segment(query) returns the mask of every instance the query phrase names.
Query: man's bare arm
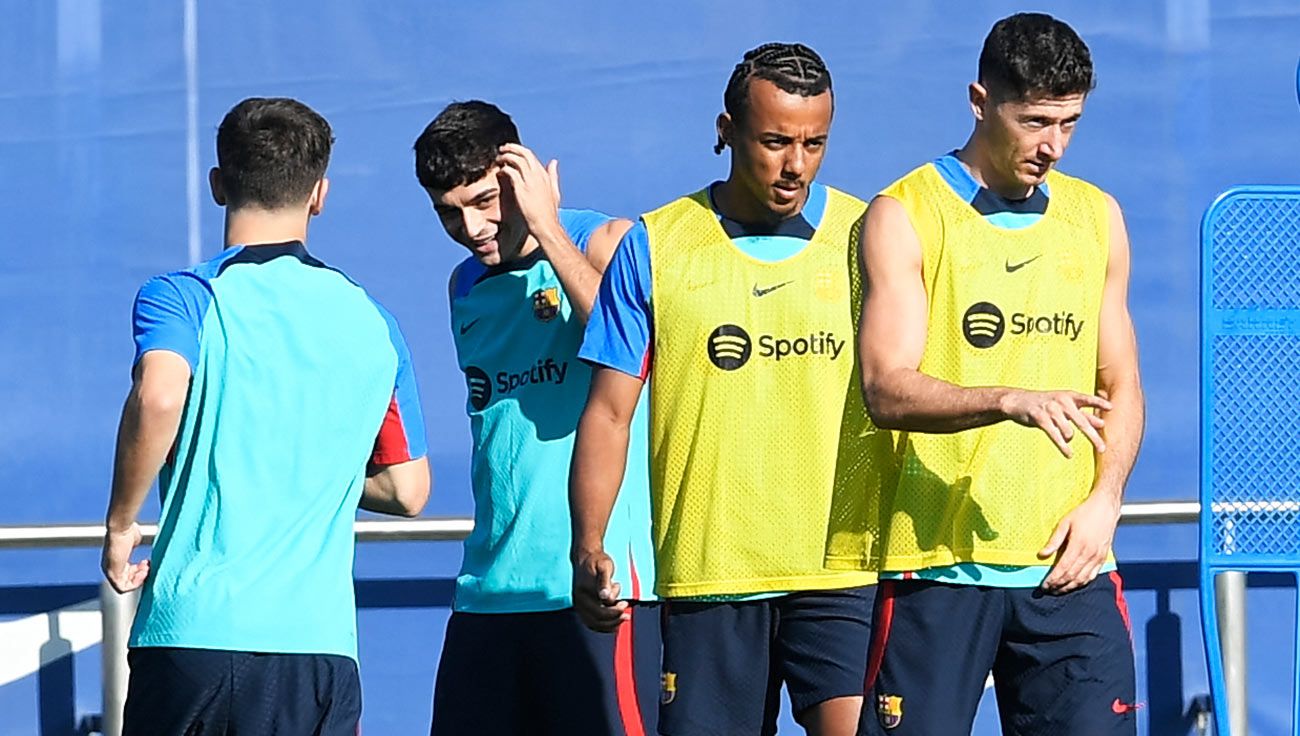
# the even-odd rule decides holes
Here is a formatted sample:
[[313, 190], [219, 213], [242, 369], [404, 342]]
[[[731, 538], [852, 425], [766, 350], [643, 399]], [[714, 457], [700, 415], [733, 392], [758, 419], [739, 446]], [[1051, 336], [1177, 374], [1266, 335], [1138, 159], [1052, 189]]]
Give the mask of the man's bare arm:
[[1116, 202], [1107, 195], [1110, 212], [1110, 245], [1108, 266], [1100, 314], [1097, 381], [1099, 389], [1112, 405], [1102, 415], [1106, 423], [1101, 431], [1108, 451], [1096, 454], [1096, 474], [1090, 496], [1061, 521], [1039, 556], [1047, 558], [1060, 552], [1052, 570], [1042, 584], [1045, 589], [1058, 593], [1067, 593], [1086, 584], [1096, 577], [1109, 555], [1120, 512], [1125, 484], [1134, 465], [1144, 430], [1145, 408], [1140, 376], [1137, 344], [1127, 298], [1130, 269], [1130, 248], [1121, 210]]
[[928, 302], [922, 277], [922, 246], [901, 203], [889, 197], [877, 196], [865, 215], [862, 242], [863, 282], [866, 290], [859, 333], [859, 345], [865, 402], [873, 420], [881, 428], [934, 433], [952, 433], [1009, 420], [1042, 430], [1067, 458], [1073, 454], [1069, 444], [1077, 427], [1100, 449], [1105, 447], [1097, 430], [1104, 422], [1084, 408], [1107, 409], [1106, 399], [1070, 391], [1030, 391], [1009, 387], [962, 387], [919, 372], [927, 338]]
[[176, 353], [164, 350], [151, 350], [144, 354], [135, 366], [132, 388], [124, 405], [119, 426], [109, 505], [106, 515], [107, 530], [101, 563], [106, 577], [120, 593], [142, 586], [148, 571], [148, 560], [131, 565], [130, 554], [141, 538], [136, 522], [138, 514], [161, 467], [175, 442], [188, 393], [191, 370], [185, 358]]
[[611, 631], [628, 618], [627, 603], [619, 600], [619, 585], [613, 582], [614, 563], [603, 547], [604, 535], [625, 473], [631, 421], [643, 387], [641, 379], [609, 368], [599, 367], [594, 370], [589, 397], [579, 423], [570, 473], [569, 496], [572, 519], [572, 541], [571, 558], [574, 565], [574, 605], [585, 624], [596, 630]]
[[607, 224], [591, 235], [586, 256], [575, 246], [561, 224], [558, 213], [559, 200], [558, 163], [553, 160], [545, 168], [530, 150], [518, 144], [508, 144], [502, 147], [499, 161], [502, 173], [510, 179], [515, 198], [532, 234], [537, 240], [560, 281], [576, 315], [584, 323], [588, 320], [605, 266], [622, 236], [631, 225], [627, 220], [617, 220]]
[[368, 469], [359, 508], [378, 513], [409, 517], [418, 516], [428, 502], [431, 486], [431, 474], [427, 459], [423, 457], [405, 462], [382, 466], [373, 466]]

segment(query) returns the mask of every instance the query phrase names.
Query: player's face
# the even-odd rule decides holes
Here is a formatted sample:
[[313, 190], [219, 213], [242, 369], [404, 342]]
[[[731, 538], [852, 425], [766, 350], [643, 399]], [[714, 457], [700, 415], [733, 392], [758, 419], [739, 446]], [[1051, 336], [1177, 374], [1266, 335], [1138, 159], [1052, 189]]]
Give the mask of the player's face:
[[984, 105], [982, 125], [985, 129], [991, 160], [1000, 182], [988, 182], [994, 186], [1032, 188], [1042, 183], [1050, 170], [1064, 155], [1083, 111], [1085, 95], [1078, 94], [1062, 97], [1037, 99], [1026, 101], [1004, 101]]
[[427, 190], [444, 229], [453, 240], [469, 249], [476, 259], [490, 267], [517, 258], [528, 233], [507, 182], [494, 167], [480, 180], [444, 191]]
[[829, 91], [815, 96], [806, 97], [786, 92], [770, 81], [758, 79], [750, 83], [748, 105], [740, 119], [735, 121], [729, 144], [733, 151], [733, 175], [757, 204], [770, 214], [782, 219], [799, 214], [806, 200], [809, 185], [815, 178], [823, 159], [833, 112], [832, 96]]

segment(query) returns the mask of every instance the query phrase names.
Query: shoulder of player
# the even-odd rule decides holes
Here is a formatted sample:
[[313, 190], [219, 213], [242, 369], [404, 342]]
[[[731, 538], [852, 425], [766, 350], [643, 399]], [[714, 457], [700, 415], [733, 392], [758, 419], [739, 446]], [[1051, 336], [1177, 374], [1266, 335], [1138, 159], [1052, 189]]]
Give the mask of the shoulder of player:
[[1062, 186], [1075, 187], [1094, 196], [1104, 197], [1109, 201], [1114, 201], [1113, 197], [1095, 184], [1085, 179], [1064, 172], [1054, 167], [1049, 172], [1046, 179], [1046, 183], [1049, 189]]
[[827, 205], [845, 208], [857, 211], [859, 215], [867, 209], [867, 202], [861, 198], [832, 186], [823, 184], [818, 181], [817, 185], [822, 187], [826, 194]]
[[642, 214], [640, 221], [644, 221], [647, 218], [652, 218], [673, 208], [681, 206], [685, 201], [693, 201], [697, 203], [702, 203], [707, 207], [711, 208], [709, 196], [709, 190], [712, 184], [674, 198]]
[[449, 275], [447, 288], [449, 300], [453, 302], [467, 295], [485, 269], [479, 261], [470, 255], [453, 267]]
[[559, 208], [559, 217], [561, 224], [570, 238], [576, 244], [584, 240], [616, 218], [598, 210], [583, 208]]

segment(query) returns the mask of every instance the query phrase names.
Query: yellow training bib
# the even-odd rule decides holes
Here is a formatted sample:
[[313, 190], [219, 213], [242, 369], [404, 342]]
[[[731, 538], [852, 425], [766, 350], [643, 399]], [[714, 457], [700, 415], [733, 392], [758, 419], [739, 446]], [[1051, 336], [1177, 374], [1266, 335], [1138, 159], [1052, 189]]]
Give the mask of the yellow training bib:
[[867, 418], [859, 387], [855, 335], [860, 303], [854, 227], [866, 207], [862, 201], [829, 188], [825, 214], [811, 241], [798, 254], [777, 262], [762, 262], [741, 252], [722, 229], [704, 190], [643, 216], [649, 237], [654, 335], [650, 404], [651, 482], [659, 594], [668, 598], [842, 588], [873, 583], [875, 573], [831, 571], [824, 566], [827, 543], [831, 536], [849, 539], [856, 550], [873, 550], [878, 520], [878, 475], [893, 464], [889, 433], [874, 429]]
[[[1067, 390], [1095, 394], [1100, 307], [1109, 253], [1108, 208], [1102, 191], [1084, 181], [1055, 172], [1048, 174], [1049, 205], [1039, 220], [1016, 230], [995, 226], [955, 193], [931, 163], [895, 182], [882, 193], [902, 203], [921, 241], [924, 283], [929, 305], [927, 341], [920, 372], [963, 387], [998, 385], [1037, 390]], [[1094, 476], [1094, 452], [1080, 431], [1071, 442], [1075, 458], [1067, 460], [1041, 430], [1007, 422], [951, 434], [900, 433], [896, 440], [902, 468], [896, 491], [884, 500], [887, 528], [882, 569], [905, 571], [965, 562], [1006, 565], [1042, 565], [1051, 563], [1036, 557], [1063, 516], [1090, 494]]]

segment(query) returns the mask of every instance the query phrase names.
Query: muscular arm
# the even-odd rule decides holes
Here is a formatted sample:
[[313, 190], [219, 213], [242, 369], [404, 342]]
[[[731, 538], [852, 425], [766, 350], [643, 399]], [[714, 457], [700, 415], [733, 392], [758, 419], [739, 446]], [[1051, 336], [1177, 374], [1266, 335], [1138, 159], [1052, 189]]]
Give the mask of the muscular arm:
[[163, 350], [153, 350], [144, 354], [134, 370], [132, 388], [124, 405], [119, 426], [110, 500], [106, 521], [110, 533], [123, 531], [137, 521], [137, 515], [167, 455], [175, 441], [188, 391], [191, 372], [188, 362], [178, 354]]
[[1054, 593], [1066, 593], [1085, 585], [1097, 576], [1109, 555], [1120, 512], [1125, 483], [1134, 464], [1144, 429], [1144, 398], [1140, 380], [1136, 339], [1127, 301], [1130, 266], [1130, 249], [1122, 214], [1117, 203], [1107, 195], [1110, 214], [1110, 250], [1100, 314], [1097, 387], [1109, 400], [1111, 406], [1102, 414], [1106, 425], [1101, 429], [1108, 451], [1095, 454], [1096, 474], [1090, 496], [1063, 518], [1039, 556], [1047, 558], [1060, 553], [1043, 584], [1043, 588]]
[[863, 282], [866, 289], [859, 333], [859, 345], [865, 402], [874, 422], [882, 428], [935, 433], [952, 433], [1009, 420], [1042, 429], [1067, 457], [1073, 454], [1068, 444], [1077, 426], [1099, 447], [1103, 447], [1095, 429], [1102, 423], [1096, 416], [1082, 412], [1083, 407], [1105, 408], [1106, 400], [1070, 391], [1041, 392], [1005, 387], [962, 387], [919, 372], [927, 337], [928, 301], [922, 277], [922, 246], [901, 203], [889, 197], [877, 196], [865, 214], [862, 251]]
[[410, 461], [384, 466], [372, 466], [368, 469], [363, 492], [360, 502], [360, 508], [377, 513], [409, 517], [418, 516], [428, 501], [431, 485], [431, 476], [427, 458], [422, 457]]
[[1123, 490], [1136, 459], [1143, 435], [1145, 422], [1145, 402], [1140, 378], [1137, 343], [1127, 299], [1130, 268], [1130, 248], [1122, 213], [1117, 202], [1107, 194], [1110, 213], [1110, 254], [1100, 314], [1097, 382], [1099, 390], [1107, 397], [1112, 407], [1101, 414], [1106, 423], [1101, 431], [1108, 450], [1097, 455], [1097, 469], [1093, 492], [1113, 497], [1117, 504], [1122, 498]]
[[165, 350], [150, 350], [141, 357], [134, 370], [132, 388], [123, 407], [118, 433], [110, 499], [106, 515], [106, 534], [101, 563], [105, 576], [118, 592], [126, 592], [142, 586], [149, 570], [149, 560], [131, 564], [130, 554], [141, 539], [137, 517], [152, 484], [175, 441], [188, 392], [191, 370], [188, 361], [179, 354]]
[[604, 534], [622, 482], [626, 464], [631, 421], [643, 387], [641, 379], [609, 368], [597, 367], [594, 372], [588, 400], [579, 423], [570, 474], [569, 493], [573, 529], [571, 557], [575, 567], [574, 594], [575, 606], [587, 625], [599, 630], [611, 630], [625, 619], [626, 602], [619, 601], [618, 583], [613, 583], [614, 564], [603, 548]]
[[583, 323], [587, 322], [599, 288], [602, 275], [621, 238], [633, 224], [625, 219], [613, 220], [598, 228], [589, 237], [586, 256], [570, 240], [557, 219], [555, 223], [558, 229], [535, 234], [543, 250], [556, 273], [577, 316]]
[[584, 323], [588, 320], [604, 270], [621, 237], [632, 225], [626, 220], [616, 220], [599, 227], [590, 237], [586, 255], [574, 245], [561, 224], [558, 213], [559, 200], [558, 165], [554, 160], [545, 168], [530, 150], [518, 144], [507, 144], [501, 148], [501, 172], [510, 179], [515, 198], [530, 229], [557, 275], [579, 319]]

